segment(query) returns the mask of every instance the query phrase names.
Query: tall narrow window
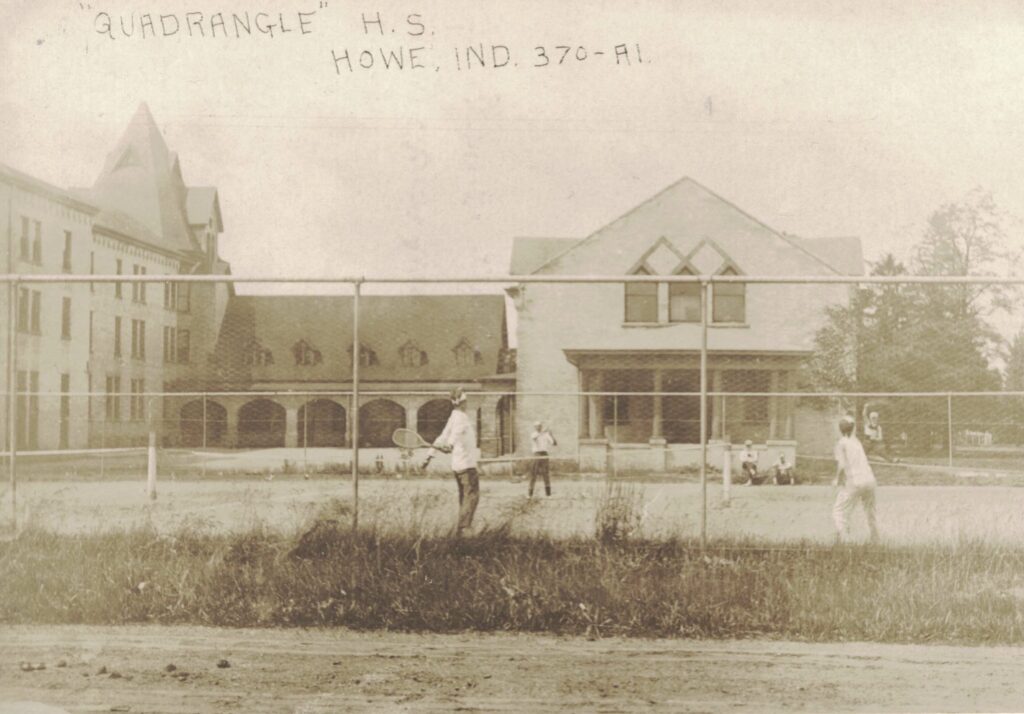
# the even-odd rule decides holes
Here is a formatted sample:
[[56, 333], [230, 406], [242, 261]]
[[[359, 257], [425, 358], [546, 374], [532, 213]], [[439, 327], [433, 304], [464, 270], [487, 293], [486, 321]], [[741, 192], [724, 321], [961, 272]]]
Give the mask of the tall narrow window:
[[[115, 298], [122, 299], [122, 282], [115, 282], [114, 286], [115, 292]], [[116, 261], [116, 274], [120, 276], [123, 272], [123, 261], [119, 257]]]
[[41, 292], [39, 291], [30, 291], [31, 295], [31, 332], [34, 334], [41, 334], [40, 312]]
[[130, 384], [130, 420], [135, 421], [140, 421], [145, 419], [145, 406], [144, 383], [144, 379], [131, 379]]
[[113, 341], [114, 357], [122, 357], [122, 318], [117, 315], [114, 319], [114, 339]]
[[163, 357], [165, 363], [171, 363], [175, 361], [176, 345], [176, 341], [175, 337], [176, 328], [171, 326], [164, 326], [163, 330], [164, 342]]
[[63, 340], [71, 340], [71, 297], [64, 297], [62, 300], [62, 327], [61, 336]]
[[188, 364], [190, 357], [190, 334], [188, 330], [179, 330], [177, 337], [177, 362], [184, 364]]
[[39, 371], [30, 371], [29, 375], [30, 379], [29, 411], [28, 436], [29, 449], [38, 449], [39, 403]]
[[177, 311], [186, 313], [190, 312], [191, 283], [183, 283], [178, 285], [177, 298]]
[[[699, 283], [669, 283], [669, 322], [698, 322], [702, 319], [700, 313], [701, 305], [701, 289]], [[693, 275], [692, 271], [685, 269], [679, 275]]]
[[19, 246], [19, 256], [22, 261], [29, 261], [31, 258], [30, 222], [29, 217], [21, 216], [21, 228]]
[[62, 258], [62, 268], [64, 272], [72, 272], [72, 235], [71, 231], [64, 230], [64, 248]]
[[[630, 323], [658, 323], [658, 284], [653, 283], [625, 283], [625, 322]], [[650, 275], [649, 271], [641, 267], [636, 271], [635, 275]]]
[[70, 400], [69, 392], [70, 390], [70, 375], [64, 372], [61, 376], [60, 416], [59, 439], [59, 448], [63, 449], [67, 449], [69, 444]]
[[[90, 273], [91, 275], [95, 274], [95, 253], [91, 251], [90, 256]], [[89, 288], [90, 286], [90, 292], [94, 292], [94, 283], [90, 283]]]
[[[745, 309], [746, 299], [745, 301], [746, 284], [738, 283], [713, 283], [713, 321], [717, 323], [742, 323], [746, 321]], [[720, 275], [738, 276], [737, 271], [730, 267], [723, 271]]]
[[106, 381], [106, 393], [105, 408], [107, 421], [120, 421], [120, 377], [114, 376], [107, 376]]
[[17, 329], [22, 332], [28, 332], [30, 327], [31, 298], [29, 289], [25, 288], [19, 288], [18, 295]]
[[135, 359], [145, 360], [145, 322], [141, 320], [133, 319], [131, 325], [131, 357]]
[[42, 246], [41, 221], [34, 221], [34, 233], [32, 249], [32, 261], [38, 265], [42, 265]]

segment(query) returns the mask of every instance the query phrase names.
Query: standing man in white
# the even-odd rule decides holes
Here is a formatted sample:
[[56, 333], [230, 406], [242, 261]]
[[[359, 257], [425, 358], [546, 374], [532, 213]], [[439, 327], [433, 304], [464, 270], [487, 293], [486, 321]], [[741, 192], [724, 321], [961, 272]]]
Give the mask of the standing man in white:
[[862, 445], [854, 434], [855, 423], [852, 417], [844, 415], [839, 424], [841, 436], [835, 447], [835, 456], [837, 463], [837, 470], [833, 485], [840, 487], [833, 507], [833, 518], [836, 529], [836, 543], [842, 542], [848, 538], [849, 517], [858, 502], [862, 504], [867, 518], [872, 544], [878, 541], [875, 506], [876, 480]]
[[[455, 532], [456, 536], [461, 535], [462, 531], [471, 527], [474, 516], [479, 500], [479, 479], [477, 470], [476, 437], [475, 427], [465, 410], [466, 396], [462, 388], [455, 388], [450, 395], [452, 410], [444, 429], [433, 444], [434, 448], [445, 453], [451, 453], [452, 469], [457, 483], [460, 509]], [[433, 454], [432, 450], [427, 458], [428, 464]]]
[[534, 430], [531, 436], [531, 449], [533, 459], [531, 465], [528, 492], [528, 497], [532, 498], [536, 481], [539, 476], [543, 478], [546, 495], [551, 497], [551, 489], [549, 459], [549, 453], [552, 447], [557, 445], [557, 440], [540, 420], [534, 423]]

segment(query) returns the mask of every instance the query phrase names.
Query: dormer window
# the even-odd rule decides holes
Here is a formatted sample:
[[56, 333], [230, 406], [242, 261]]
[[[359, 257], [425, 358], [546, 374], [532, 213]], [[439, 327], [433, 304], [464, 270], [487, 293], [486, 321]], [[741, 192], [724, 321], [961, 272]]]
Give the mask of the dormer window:
[[[669, 322], [701, 322], [701, 288], [699, 283], [695, 282], [669, 283]], [[695, 275], [689, 268], [684, 268], [677, 274], [682, 275]]]
[[[658, 283], [625, 283], [625, 322], [630, 323], [658, 323]], [[633, 275], [651, 275], [652, 273], [643, 266], [634, 271]]]
[[274, 364], [274, 360], [272, 352], [268, 349], [264, 348], [258, 339], [254, 338], [248, 344], [244, 354], [244, 363], [248, 366], [265, 366]]
[[[713, 291], [712, 320], [716, 323], [742, 323], [746, 322], [745, 306], [746, 302], [745, 295], [746, 287], [745, 283], [735, 282], [728, 283], [713, 283]], [[738, 270], [730, 266], [718, 273], [724, 276], [734, 276], [739, 275]]]
[[[360, 345], [359, 352], [359, 362], [360, 366], [367, 367], [379, 365], [379, 361], [375, 351], [372, 349], [364, 345]], [[351, 345], [348, 350], [350, 361], [352, 360], [353, 354], [353, 348]]]
[[466, 338], [462, 338], [453, 349], [456, 364], [460, 366], [470, 366], [482, 363], [483, 359], [479, 348], [472, 346]]
[[418, 347], [418, 345], [409, 339], [399, 350], [399, 355], [402, 366], [407, 367], [416, 367], [428, 364], [428, 357], [426, 352]]
[[322, 355], [320, 351], [312, 347], [309, 343], [304, 340], [300, 340], [292, 346], [292, 353], [295, 360], [295, 365], [300, 366], [313, 366], [322, 363]]

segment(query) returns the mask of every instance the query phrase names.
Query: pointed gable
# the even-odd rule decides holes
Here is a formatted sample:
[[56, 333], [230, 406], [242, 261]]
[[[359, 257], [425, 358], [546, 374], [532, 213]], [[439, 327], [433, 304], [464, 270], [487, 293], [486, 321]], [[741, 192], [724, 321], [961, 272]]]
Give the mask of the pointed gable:
[[700, 264], [700, 271], [717, 272], [713, 266], [728, 258], [743, 266], [743, 272], [754, 274], [836, 274], [836, 268], [795, 240], [770, 228], [720, 196], [690, 178], [684, 178], [587, 237], [550, 258], [533, 272], [539, 273], [587, 274], [628, 273], [661, 238], [665, 244], [652, 254], [661, 268], [672, 262], [673, 253], [686, 255], [692, 265]]
[[186, 210], [186, 190], [176, 155], [170, 152], [147, 106], [142, 103], [120, 139], [108, 156], [103, 170], [90, 191], [90, 198], [109, 213], [121, 213], [146, 228], [147, 234], [141, 238], [147, 242], [158, 241], [156, 247], [177, 252], [193, 251], [198, 249], [188, 225]]

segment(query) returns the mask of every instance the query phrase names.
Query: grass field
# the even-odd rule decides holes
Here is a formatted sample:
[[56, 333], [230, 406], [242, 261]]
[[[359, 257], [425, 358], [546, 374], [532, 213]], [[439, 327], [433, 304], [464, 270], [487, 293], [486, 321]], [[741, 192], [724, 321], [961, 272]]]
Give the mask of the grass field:
[[[882, 546], [832, 548], [831, 487], [821, 485], [733, 487], [730, 503], [723, 503], [720, 485], [710, 485], [707, 513], [709, 552], [699, 548], [702, 509], [700, 484], [556, 478], [553, 497], [526, 498], [526, 484], [507, 478], [484, 478], [475, 532], [461, 541], [447, 536], [458, 509], [451, 479], [363, 479], [360, 489], [360, 532], [352, 533], [351, 483], [341, 479], [280, 475], [273, 479], [165, 480], [158, 483], [158, 499], [147, 501], [143, 481], [43, 480], [19, 485], [19, 533], [0, 545], [0, 623], [87, 624], [155, 623], [224, 626], [325, 626], [429, 632], [518, 631], [597, 636], [772, 637], [827, 640], [1024, 644], [1024, 488], [991, 486], [882, 486], [877, 494]], [[866, 537], [862, 515], [854, 517], [854, 538]]]
[[[158, 482], [157, 501], [147, 501], [143, 481], [43, 481], [18, 484], [19, 523], [62, 533], [89, 533], [145, 526], [167, 534], [184, 526], [210, 533], [240, 532], [258, 527], [287, 534], [303, 527], [325, 502], [337, 500], [343, 509], [350, 508], [351, 484], [342, 478], [303, 479], [296, 476], [279, 476], [269, 482], [259, 479]], [[1001, 486], [880, 486], [877, 510], [883, 539], [890, 544], [952, 544], [965, 541], [1002, 545], [1024, 544], [1024, 488]], [[833, 489], [825, 485], [733, 487], [729, 505], [723, 504], [720, 483], [708, 487], [708, 536], [713, 539], [743, 539], [762, 544], [802, 541], [829, 543], [833, 534], [830, 513]], [[503, 478], [484, 478], [477, 525], [484, 528], [507, 524], [513, 534], [561, 538], [594, 536], [597, 511], [607, 489], [606, 480], [580, 478], [554, 481], [554, 496], [526, 499], [526, 483]], [[447, 479], [362, 479], [360, 522], [379, 531], [440, 535], [452, 525], [457, 508], [454, 483]], [[632, 482], [621, 483], [630, 502], [633, 536], [653, 539], [698, 537], [701, 523], [701, 490], [698, 483]], [[866, 533], [862, 515], [854, 514], [852, 535], [862, 538]], [[5, 505], [0, 512], [0, 528], [10, 523], [10, 509]], [[0, 491], [6, 502], [6, 485]]]

